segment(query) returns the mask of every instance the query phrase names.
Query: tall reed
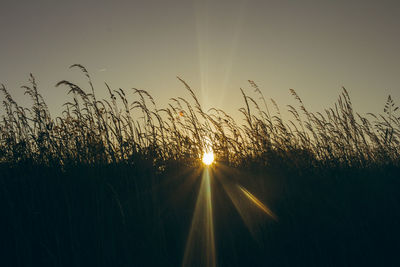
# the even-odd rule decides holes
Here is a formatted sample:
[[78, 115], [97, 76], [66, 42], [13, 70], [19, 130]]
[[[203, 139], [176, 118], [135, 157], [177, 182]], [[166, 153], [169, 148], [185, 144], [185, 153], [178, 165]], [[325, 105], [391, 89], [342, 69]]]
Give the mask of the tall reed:
[[252, 160], [267, 165], [278, 159], [283, 162], [297, 166], [352, 166], [365, 167], [374, 165], [399, 164], [400, 119], [396, 113], [398, 109], [390, 95], [384, 109], [384, 115], [377, 115], [369, 113], [365, 116], [354, 111], [348, 92], [344, 87], [335, 105], [320, 112], [313, 113], [308, 110], [295, 90], [290, 89], [290, 93], [298, 101], [298, 108], [289, 105], [288, 110], [292, 117], [288, 120], [283, 120], [278, 106], [272, 98], [268, 103], [257, 85], [252, 81], [248, 81], [256, 94], [252, 97], [241, 90], [245, 106], [239, 109], [244, 118], [244, 124], [240, 124], [223, 110], [214, 108], [207, 111], [203, 109], [194, 91], [185, 81], [178, 77], [191, 96], [190, 101], [180, 97], [171, 99], [167, 107], [158, 108], [152, 96], [146, 91], [134, 88], [130, 89], [136, 98], [128, 99], [126, 90], [111, 88], [106, 84], [109, 97], [105, 99], [98, 99], [89, 73], [85, 67], [75, 63], [71, 68], [79, 68], [88, 80], [88, 90], [63, 79], [55, 87], [65, 88], [71, 99], [64, 104], [60, 117], [52, 117], [44, 100], [38, 89], [34, 76], [30, 74], [29, 85], [23, 86], [25, 93], [32, 99], [32, 106], [28, 108], [18, 105], [4, 85], [0, 85], [0, 90], [4, 98], [3, 103], [4, 110], [0, 124], [0, 161], [5, 162], [31, 161], [42, 164], [72, 165], [77, 164], [104, 164], [120, 162], [135, 164], [142, 159], [146, 159], [161, 171], [169, 161], [179, 161], [185, 164], [196, 164], [206, 145], [205, 140], [209, 140], [218, 160], [234, 165], [244, 164]]

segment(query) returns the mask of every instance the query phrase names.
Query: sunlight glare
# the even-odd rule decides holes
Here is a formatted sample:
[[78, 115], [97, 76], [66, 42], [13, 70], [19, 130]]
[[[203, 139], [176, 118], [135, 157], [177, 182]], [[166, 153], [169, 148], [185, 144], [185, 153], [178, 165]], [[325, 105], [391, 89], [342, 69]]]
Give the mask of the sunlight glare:
[[204, 168], [202, 176], [202, 179], [195, 207], [191, 225], [185, 249], [182, 267], [191, 266], [201, 266], [216, 267], [216, 258], [214, 234], [212, 203], [210, 173], [208, 168]]
[[214, 161], [214, 154], [211, 150], [210, 152], [205, 152], [202, 159], [204, 164], [207, 165], [211, 165]]
[[265, 213], [275, 220], [277, 221], [277, 216], [268, 208], [258, 199], [256, 197], [243, 187], [239, 185], [238, 184], [239, 189], [243, 192], [248, 199]]

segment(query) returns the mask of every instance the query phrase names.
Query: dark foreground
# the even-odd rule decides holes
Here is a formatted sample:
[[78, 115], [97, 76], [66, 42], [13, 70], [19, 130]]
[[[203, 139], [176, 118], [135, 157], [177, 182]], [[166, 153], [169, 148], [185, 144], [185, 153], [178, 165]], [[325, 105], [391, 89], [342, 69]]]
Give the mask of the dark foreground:
[[[63, 172], [56, 169], [22, 164], [14, 166], [2, 165], [0, 174], [0, 224], [1, 266], [181, 266], [201, 180], [202, 167], [192, 168], [171, 164], [162, 174], [155, 172], [150, 163], [136, 166], [123, 165], [70, 167]], [[364, 169], [304, 169], [300, 171], [281, 167], [271, 168], [244, 167], [239, 170], [217, 164], [212, 168], [211, 190], [217, 266], [398, 266], [400, 262], [398, 257], [400, 234], [400, 190], [399, 169], [389, 166]], [[277, 221], [248, 205], [252, 230], [246, 226], [222, 185], [223, 180], [242, 185], [255, 195], [277, 215]], [[190, 265], [201, 265], [203, 254], [194, 252], [196, 259]], [[195, 242], [207, 242], [199, 237]]]

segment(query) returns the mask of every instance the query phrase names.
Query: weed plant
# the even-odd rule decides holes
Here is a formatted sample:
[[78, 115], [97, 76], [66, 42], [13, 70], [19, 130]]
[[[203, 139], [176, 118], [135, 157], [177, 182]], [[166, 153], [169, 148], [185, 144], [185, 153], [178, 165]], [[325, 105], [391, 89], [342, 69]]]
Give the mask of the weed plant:
[[168, 161], [178, 161], [184, 163], [198, 160], [205, 147], [205, 140], [210, 140], [217, 159], [236, 166], [254, 160], [264, 165], [268, 165], [271, 159], [276, 157], [291, 165], [303, 165], [319, 167], [344, 166], [353, 166], [364, 167], [389, 164], [398, 165], [400, 133], [400, 122], [395, 105], [390, 95], [385, 106], [385, 115], [376, 115], [369, 113], [365, 116], [361, 115], [353, 110], [348, 91], [344, 88], [335, 106], [316, 113], [309, 112], [294, 89], [290, 89], [290, 93], [298, 101], [299, 109], [289, 105], [288, 110], [293, 116], [292, 120], [284, 121], [281, 116], [279, 108], [273, 99], [268, 102], [254, 81], [249, 81], [256, 95], [252, 97], [241, 90], [245, 105], [238, 110], [243, 114], [244, 124], [240, 124], [222, 110], [214, 108], [204, 112], [194, 92], [184, 80], [178, 78], [189, 92], [193, 103], [181, 97], [173, 98], [166, 108], [157, 108], [153, 97], [143, 90], [132, 88], [138, 99], [128, 99], [126, 93], [123, 89], [112, 90], [106, 83], [110, 98], [100, 100], [96, 98], [95, 90], [88, 72], [82, 65], [73, 65], [72, 68], [79, 68], [87, 78], [89, 90], [84, 89], [69, 81], [62, 80], [55, 86], [65, 88], [72, 99], [64, 104], [61, 117], [52, 118], [33, 75], [30, 78], [30, 84], [23, 87], [33, 104], [31, 108], [19, 106], [3, 84], [0, 89], [4, 97], [3, 106], [5, 110], [0, 126], [0, 162], [13, 162], [30, 161], [40, 164], [50, 165], [101, 164], [124, 162], [130, 164], [139, 158], [147, 158], [152, 160], [155, 167], [162, 170]]
[[221, 109], [204, 110], [191, 87], [178, 77], [191, 96], [190, 100], [179, 97], [171, 99], [167, 107], [159, 108], [149, 92], [138, 89], [112, 89], [106, 84], [108, 99], [98, 99], [88, 70], [76, 63], [70, 68], [79, 69], [87, 79], [87, 89], [68, 81], [62, 80], [55, 86], [60, 90], [65, 89], [70, 99], [64, 105], [60, 116], [52, 117], [33, 75], [23, 88], [32, 101], [30, 108], [19, 106], [4, 84], [0, 86], [3, 97], [3, 113], [0, 124], [0, 245], [2, 266], [180, 266], [200, 179], [189, 179], [201, 165], [200, 158], [206, 146], [211, 146], [219, 165], [227, 170], [224, 175], [242, 184], [270, 206], [279, 218], [278, 222], [266, 220], [254, 241], [218, 184], [213, 187], [216, 241], [218, 266], [380, 266], [396, 265], [400, 217], [399, 179], [400, 127], [398, 109], [390, 95], [381, 115], [371, 114], [362, 115], [354, 111], [348, 92], [344, 87], [334, 107], [315, 113], [308, 110], [295, 90], [289, 92], [298, 101], [298, 107], [287, 106], [292, 119], [283, 120], [279, 107], [273, 99], [266, 99], [257, 85], [250, 80], [251, 95], [241, 91], [245, 105], [239, 109], [243, 120], [238, 121]]

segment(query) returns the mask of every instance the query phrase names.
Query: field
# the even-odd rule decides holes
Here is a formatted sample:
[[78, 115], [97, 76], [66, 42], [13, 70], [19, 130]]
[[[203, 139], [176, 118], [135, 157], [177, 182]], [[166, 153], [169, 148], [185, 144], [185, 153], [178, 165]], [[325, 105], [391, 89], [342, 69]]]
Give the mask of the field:
[[[382, 106], [383, 115], [361, 115], [353, 110], [348, 91], [344, 88], [335, 105], [317, 113], [309, 112], [294, 89], [290, 91], [299, 107], [287, 106], [292, 120], [283, 120], [279, 106], [273, 100], [265, 98], [257, 85], [250, 80], [251, 95], [241, 91], [244, 103], [239, 122], [220, 109], [203, 110], [194, 92], [186, 82], [178, 78], [191, 95], [191, 99], [172, 98], [169, 105], [160, 109], [151, 95], [142, 90], [132, 88], [133, 99], [122, 89], [115, 90], [107, 86], [110, 98], [98, 100], [88, 72], [82, 65], [72, 65], [73, 69], [79, 69], [88, 80], [85, 89], [69, 81], [60, 81], [56, 86], [65, 88], [69, 96], [59, 117], [52, 117], [33, 75], [24, 91], [33, 100], [30, 108], [19, 106], [3, 84], [0, 88], [4, 101], [0, 129], [0, 246], [2, 266], [390, 266], [399, 266], [398, 254], [400, 235], [400, 120], [397, 106], [391, 96]], [[201, 160], [204, 152], [214, 152], [215, 162], [207, 167]]]

